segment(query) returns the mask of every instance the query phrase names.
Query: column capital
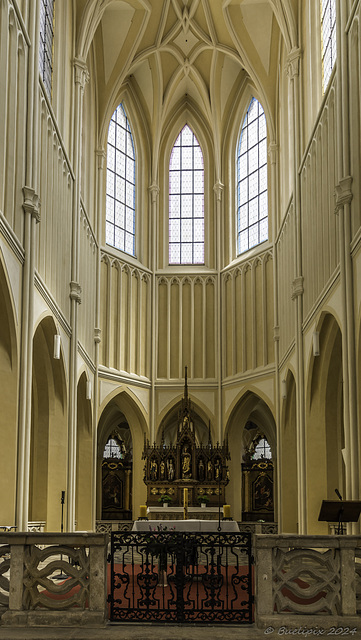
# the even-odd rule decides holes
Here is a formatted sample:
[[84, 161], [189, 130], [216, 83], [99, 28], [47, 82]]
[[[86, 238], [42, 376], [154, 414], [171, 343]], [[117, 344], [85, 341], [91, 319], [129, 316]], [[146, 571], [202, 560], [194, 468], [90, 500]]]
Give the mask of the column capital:
[[75, 84], [79, 84], [82, 90], [84, 90], [85, 85], [89, 80], [90, 76], [87, 65], [86, 65], [85, 61], [79, 58], [73, 58], [73, 62], [75, 73]]
[[34, 219], [35, 217], [36, 222], [40, 222], [40, 199], [33, 188], [24, 185], [23, 190], [23, 195], [24, 199], [23, 204], [23, 209], [25, 213], [29, 213]]
[[74, 281], [70, 281], [70, 298], [75, 301], [79, 304], [81, 304], [81, 296], [82, 290], [80, 284]]
[[341, 179], [338, 185], [335, 186], [335, 195], [336, 201], [335, 210], [335, 214], [338, 214], [341, 209], [347, 204], [351, 203], [353, 196], [351, 187], [353, 179], [352, 176], [348, 176]]
[[219, 203], [222, 199], [222, 194], [224, 189], [224, 185], [219, 179], [214, 185], [213, 189], [216, 196], [217, 201], [219, 201]]
[[152, 182], [148, 189], [151, 195], [151, 200], [152, 204], [155, 204], [157, 201], [159, 194], [160, 190], [158, 185], [156, 182]]
[[291, 296], [292, 300], [294, 300], [298, 297], [302, 295], [303, 295], [304, 291], [303, 282], [304, 282], [304, 278], [303, 276], [299, 276], [294, 279], [292, 283], [292, 287]]
[[270, 160], [271, 164], [276, 164], [277, 158], [277, 154], [279, 146], [278, 145], [275, 141], [271, 141], [268, 147], [268, 153]]
[[299, 75], [299, 65], [302, 53], [300, 48], [294, 47], [290, 52], [287, 57], [286, 62], [286, 72], [290, 79], [295, 79], [293, 78]]

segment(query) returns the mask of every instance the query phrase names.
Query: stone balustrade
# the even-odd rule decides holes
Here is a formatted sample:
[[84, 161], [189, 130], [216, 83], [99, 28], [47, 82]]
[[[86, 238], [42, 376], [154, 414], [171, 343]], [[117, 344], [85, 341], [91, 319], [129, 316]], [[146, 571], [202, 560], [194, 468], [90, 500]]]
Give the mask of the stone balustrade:
[[62, 625], [100, 625], [105, 623], [107, 589], [106, 585], [107, 571], [106, 555], [108, 538], [106, 534], [78, 533], [61, 534], [57, 533], [0, 533], [0, 609], [2, 625], [37, 626]]
[[[35, 626], [103, 625], [107, 618], [107, 555], [108, 535], [99, 533], [42, 533], [0, 532], [0, 613], [2, 625]], [[361, 537], [348, 535], [308, 536], [261, 534], [254, 534], [255, 580], [255, 622], [259, 629], [299, 628], [303, 625], [308, 628], [361, 628]]]
[[360, 630], [361, 596], [361, 537], [348, 535], [320, 536], [272, 535], [255, 535], [255, 600], [256, 623], [259, 628], [295, 628], [304, 625], [310, 628], [342, 628], [356, 628]]

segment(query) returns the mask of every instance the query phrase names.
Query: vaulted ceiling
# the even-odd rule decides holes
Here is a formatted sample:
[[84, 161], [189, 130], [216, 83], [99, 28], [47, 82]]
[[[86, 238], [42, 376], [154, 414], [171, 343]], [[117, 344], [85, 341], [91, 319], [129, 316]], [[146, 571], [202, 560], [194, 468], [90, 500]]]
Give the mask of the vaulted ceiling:
[[276, 106], [280, 51], [282, 46], [287, 54], [296, 46], [297, 0], [77, 0], [77, 55], [85, 61], [92, 46], [95, 53], [100, 122], [109, 120], [109, 110], [115, 109], [125, 85], [130, 89], [141, 106], [143, 115], [152, 136], [161, 131], [180, 105], [193, 105], [198, 114], [211, 130], [221, 133], [231, 116], [234, 105], [240, 98], [243, 87], [250, 83], [266, 110], [272, 115]]

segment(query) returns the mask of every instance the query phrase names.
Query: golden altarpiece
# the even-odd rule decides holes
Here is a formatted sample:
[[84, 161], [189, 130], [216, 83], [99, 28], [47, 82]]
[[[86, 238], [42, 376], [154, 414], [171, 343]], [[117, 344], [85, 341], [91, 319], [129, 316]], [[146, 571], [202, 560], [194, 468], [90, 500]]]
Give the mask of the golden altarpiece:
[[183, 506], [184, 494], [184, 489], [188, 488], [188, 506], [198, 506], [205, 501], [209, 507], [216, 507], [225, 503], [225, 488], [229, 481], [227, 462], [230, 458], [227, 440], [222, 446], [218, 442], [213, 446], [209, 427], [207, 444], [197, 444], [194, 423], [194, 413], [188, 393], [186, 372], [184, 394], [178, 414], [176, 442], [167, 446], [164, 441], [164, 430], [161, 444], [150, 445], [149, 440], [145, 441], [143, 455], [145, 461], [144, 470], [144, 481], [147, 486], [147, 507], [157, 506], [163, 501], [162, 496], [169, 497], [171, 506]]

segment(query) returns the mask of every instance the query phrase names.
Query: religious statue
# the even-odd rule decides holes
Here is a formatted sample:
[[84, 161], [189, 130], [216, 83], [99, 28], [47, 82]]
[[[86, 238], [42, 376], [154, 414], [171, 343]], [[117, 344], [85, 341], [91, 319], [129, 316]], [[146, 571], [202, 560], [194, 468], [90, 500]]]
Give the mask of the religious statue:
[[174, 459], [170, 458], [167, 463], [168, 479], [169, 481], [173, 481], [174, 477], [174, 471], [175, 473], [174, 467], [173, 460]]
[[212, 480], [213, 478], [213, 468], [211, 460], [209, 460], [207, 464], [207, 480]]
[[150, 476], [151, 480], [157, 480], [157, 471], [158, 469], [157, 462], [153, 459], [150, 464]]
[[198, 480], [200, 481], [204, 481], [205, 473], [205, 468], [204, 463], [202, 458], [199, 459], [198, 468]]
[[161, 480], [165, 479], [165, 462], [162, 460], [160, 463], [160, 478]]
[[191, 456], [188, 449], [188, 446], [186, 445], [183, 450], [182, 459], [182, 477], [183, 479], [187, 479], [191, 477], [192, 473], [191, 472]]

